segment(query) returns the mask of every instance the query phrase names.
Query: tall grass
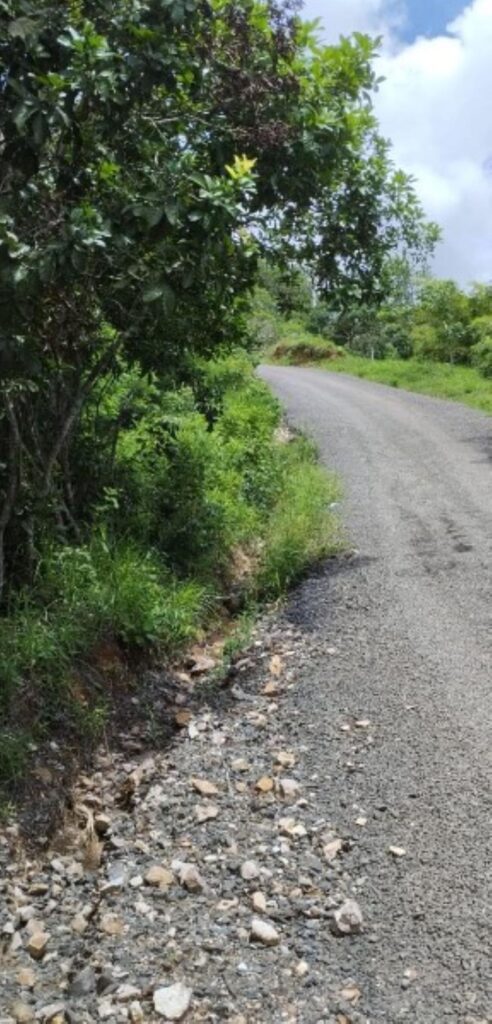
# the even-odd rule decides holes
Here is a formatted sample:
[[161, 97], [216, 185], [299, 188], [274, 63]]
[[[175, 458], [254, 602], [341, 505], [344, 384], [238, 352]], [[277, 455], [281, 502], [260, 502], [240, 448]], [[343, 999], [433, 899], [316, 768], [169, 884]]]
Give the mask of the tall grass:
[[325, 471], [316, 463], [314, 449], [306, 442], [300, 440], [293, 443], [286, 459], [282, 491], [267, 524], [264, 548], [258, 574], [258, 583], [260, 591], [270, 596], [277, 596], [283, 592], [312, 564], [340, 549], [342, 538], [337, 518], [329, 510], [340, 496], [340, 487], [336, 478]]

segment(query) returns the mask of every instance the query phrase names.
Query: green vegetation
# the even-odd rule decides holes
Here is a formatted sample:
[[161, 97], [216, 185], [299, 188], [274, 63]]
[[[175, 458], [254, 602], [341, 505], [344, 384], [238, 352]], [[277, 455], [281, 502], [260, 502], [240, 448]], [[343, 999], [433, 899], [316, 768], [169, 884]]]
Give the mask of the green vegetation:
[[[425, 221], [409, 178], [395, 168], [372, 111], [375, 44], [363, 35], [326, 47], [294, 13], [295, 4], [255, 0], [0, 0], [0, 504], [1, 774], [8, 779], [20, 772], [27, 738], [103, 729], [107, 702], [103, 679], [94, 692], [84, 684], [95, 647], [114, 640], [128, 654], [150, 648], [172, 655], [213, 619], [234, 588], [253, 600], [279, 594], [310, 562], [338, 544], [327, 510], [336, 487], [316, 466], [312, 450], [302, 440], [284, 444], [276, 438], [279, 408], [252, 372], [251, 348], [277, 340], [278, 317], [312, 313], [313, 280], [341, 306], [380, 303], [394, 252], [403, 252], [409, 266], [422, 267], [438, 235]], [[309, 351], [327, 356], [327, 341], [314, 337]]]
[[[479, 369], [474, 365], [449, 364], [417, 358], [398, 359], [388, 355], [377, 359], [355, 354], [348, 349], [312, 334], [296, 322], [294, 333], [291, 322], [283, 325], [278, 321], [279, 340], [268, 351], [268, 359], [287, 365], [311, 365], [334, 372], [345, 373], [391, 386], [460, 402], [492, 414], [492, 389], [490, 379], [492, 375], [492, 344], [487, 341], [475, 346], [481, 350], [481, 364]], [[490, 359], [488, 373], [486, 358]]]
[[328, 339], [310, 332], [308, 334], [302, 323], [295, 321], [288, 321], [283, 324], [278, 323], [277, 327], [278, 335], [275, 342], [271, 348], [272, 357], [278, 361], [283, 361], [293, 365], [301, 365], [305, 363], [335, 360], [343, 354], [343, 350]]
[[373, 360], [348, 354], [346, 358], [337, 363], [331, 362], [322, 365], [324, 369], [334, 370], [411, 391], [461, 402], [492, 414], [492, 389], [489, 382], [475, 368], [438, 363], [425, 363], [416, 359], [400, 360], [395, 359]]
[[[316, 364], [337, 372], [345, 372], [394, 386], [464, 402], [488, 412], [492, 411], [492, 285], [476, 284], [466, 293], [453, 282], [414, 273], [406, 260], [399, 257], [386, 263], [387, 289], [385, 300], [375, 303], [329, 300], [317, 291], [307, 271], [299, 268], [297, 272], [304, 280], [304, 292], [298, 281], [295, 293], [297, 306], [291, 309], [287, 320], [277, 283], [264, 276], [254, 304], [254, 317], [268, 357], [291, 365]], [[305, 301], [306, 285], [311, 281], [310, 304]], [[261, 330], [262, 315], [269, 330]], [[270, 304], [265, 299], [265, 281]]]
[[[162, 656], [172, 655], [217, 620], [223, 601], [232, 589], [240, 606], [278, 595], [314, 561], [339, 549], [339, 529], [329, 507], [338, 493], [337, 483], [316, 465], [314, 450], [303, 440], [277, 438], [281, 410], [264, 384], [253, 376], [251, 360], [232, 354], [221, 360], [197, 366], [197, 392], [207, 398], [207, 413], [215, 419], [213, 431], [189, 388], [173, 396], [173, 417], [166, 408], [159, 418], [155, 384], [127, 380], [135, 401], [132, 424], [122, 429], [115, 452], [114, 486], [98, 511], [93, 529], [86, 543], [67, 545], [51, 542], [39, 554], [34, 580], [16, 590], [0, 623], [0, 691], [6, 723], [0, 733], [0, 779], [12, 780], [22, 769], [28, 740], [56, 729], [71, 735], [104, 726], [107, 699], [99, 687], [96, 698], [72, 687], [81, 659], [87, 663], [99, 643], [113, 637], [123, 649], [143, 649], [150, 645]], [[23, 693], [22, 717], [30, 729], [18, 730], [18, 693]], [[169, 486], [176, 488], [170, 504]]]

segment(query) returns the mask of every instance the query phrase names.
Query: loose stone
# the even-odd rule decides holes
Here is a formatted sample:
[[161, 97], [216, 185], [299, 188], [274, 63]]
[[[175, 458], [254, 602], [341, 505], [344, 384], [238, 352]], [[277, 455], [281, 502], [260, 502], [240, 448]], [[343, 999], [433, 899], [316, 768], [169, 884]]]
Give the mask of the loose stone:
[[363, 918], [362, 913], [358, 904], [355, 900], [349, 899], [343, 903], [341, 907], [334, 912], [332, 923], [332, 930], [336, 935], [343, 936], [357, 934], [361, 932], [363, 925]]
[[192, 996], [192, 990], [181, 981], [170, 986], [158, 988], [154, 992], [153, 998], [154, 1008], [156, 1012], [167, 1020], [181, 1020], [187, 1011], [190, 1005]]
[[253, 917], [251, 924], [251, 928], [250, 937], [252, 941], [256, 941], [267, 946], [277, 946], [280, 942], [280, 937], [274, 926], [268, 922], [258, 917]]
[[242, 879], [248, 881], [253, 879], [259, 876], [260, 872], [259, 868], [256, 862], [252, 860], [247, 860], [241, 865], [240, 872]]
[[144, 880], [147, 885], [162, 888], [166, 888], [174, 882], [174, 876], [172, 872], [160, 865], [153, 865], [147, 872], [144, 877]]
[[49, 940], [48, 934], [42, 931], [38, 931], [31, 935], [27, 944], [27, 950], [33, 959], [40, 960], [44, 957]]

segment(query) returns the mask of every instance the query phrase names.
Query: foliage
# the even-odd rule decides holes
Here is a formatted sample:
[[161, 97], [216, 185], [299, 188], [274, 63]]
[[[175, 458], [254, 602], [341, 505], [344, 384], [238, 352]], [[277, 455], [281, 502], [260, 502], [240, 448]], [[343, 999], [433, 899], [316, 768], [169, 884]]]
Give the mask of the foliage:
[[482, 338], [484, 339], [471, 347], [471, 358], [472, 364], [480, 373], [484, 378], [492, 378], [492, 336]]
[[424, 324], [432, 329], [424, 345], [425, 357], [436, 361], [463, 362], [469, 361], [469, 349], [474, 340], [470, 327], [471, 319], [468, 299], [455, 282], [448, 280], [428, 279], [422, 284], [416, 314], [416, 324]]
[[473, 283], [469, 297], [470, 314], [473, 320], [474, 318], [492, 315], [492, 283]]
[[[302, 442], [285, 444], [277, 438], [279, 406], [264, 384], [252, 374], [252, 362], [239, 352], [210, 363], [200, 360], [196, 366], [196, 395], [186, 385], [172, 395], [135, 368], [120, 377], [119, 389], [98, 395], [99, 415], [113, 453], [113, 471], [104, 502], [93, 511], [94, 528], [85, 542], [68, 545], [49, 539], [40, 552], [34, 580], [10, 595], [8, 613], [0, 618], [0, 702], [5, 723], [1, 732], [0, 778], [11, 780], [23, 768], [28, 740], [61, 725], [71, 735], [94, 728], [105, 708], [88, 700], [82, 703], [73, 682], [78, 662], [91, 663], [91, 654], [102, 641], [113, 638], [125, 649], [152, 648], [167, 656], [197, 637], [204, 624], [214, 621], [225, 595], [240, 586], [245, 600], [280, 592], [282, 582], [291, 581], [311, 560], [336, 548], [336, 531], [326, 503], [335, 486], [314, 463], [312, 449]], [[235, 574], [238, 551], [249, 568], [238, 582]], [[20, 736], [16, 714], [19, 692], [22, 698], [24, 735]], [[116, 442], [110, 425], [119, 421]]]
[[[52, 541], [80, 546], [90, 541], [91, 528], [107, 514], [111, 525], [124, 518], [112, 513], [112, 491], [128, 488], [131, 523], [141, 540], [147, 529], [156, 545], [182, 542], [189, 499], [191, 523], [201, 519], [202, 495], [213, 486], [199, 466], [208, 443], [200, 418], [172, 430], [172, 401], [187, 402], [183, 386], [193, 382], [192, 361], [246, 341], [247, 298], [256, 279], [260, 254], [276, 260], [277, 306], [286, 311], [311, 301], [304, 270], [337, 301], [380, 298], [384, 262], [403, 247], [410, 257], [425, 259], [436, 233], [425, 224], [410, 181], [394, 169], [371, 109], [371, 92], [378, 83], [373, 68], [375, 45], [362, 35], [328, 48], [283, 3], [221, 0], [69, 0], [0, 0], [3, 30], [0, 43], [2, 106], [0, 117], [0, 447], [5, 454], [0, 465], [0, 594], [32, 580], [42, 551]], [[139, 420], [135, 387], [154, 409], [154, 422]], [[132, 506], [142, 480], [132, 464], [138, 455], [145, 465], [143, 497], [135, 517]], [[215, 517], [228, 514], [207, 498], [209, 520], [201, 542], [209, 543]], [[158, 501], [166, 479], [168, 496], [160, 515], [170, 526], [157, 530]], [[128, 416], [141, 423], [130, 438], [123, 433]], [[199, 403], [207, 418], [214, 414], [203, 395]], [[165, 411], [154, 391], [170, 393]]]
[[318, 336], [303, 329], [302, 325], [292, 323], [285, 326], [279, 341], [271, 350], [271, 357], [276, 360], [294, 365], [301, 365], [307, 363], [339, 358], [344, 356], [344, 351], [327, 338], [323, 336]]
[[492, 314], [485, 314], [475, 317], [471, 322], [471, 328], [476, 342], [485, 340], [492, 337]]

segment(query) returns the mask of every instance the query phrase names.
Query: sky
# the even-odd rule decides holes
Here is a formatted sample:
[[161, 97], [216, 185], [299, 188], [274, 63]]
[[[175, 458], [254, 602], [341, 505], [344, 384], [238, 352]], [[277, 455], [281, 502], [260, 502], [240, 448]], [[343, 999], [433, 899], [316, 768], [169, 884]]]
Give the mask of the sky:
[[377, 72], [386, 78], [374, 100], [383, 135], [391, 140], [396, 163], [415, 177], [416, 188], [428, 216], [439, 223], [443, 231], [443, 239], [438, 248], [433, 269], [439, 276], [456, 278], [463, 286], [474, 280], [492, 281], [492, 0], [472, 0], [467, 4], [460, 0], [305, 0], [304, 17], [322, 19], [324, 39], [335, 42], [341, 34], [360, 31], [384, 37]]

